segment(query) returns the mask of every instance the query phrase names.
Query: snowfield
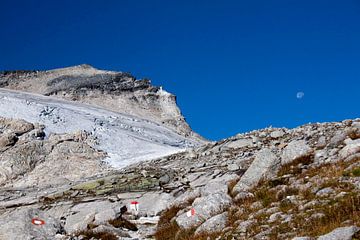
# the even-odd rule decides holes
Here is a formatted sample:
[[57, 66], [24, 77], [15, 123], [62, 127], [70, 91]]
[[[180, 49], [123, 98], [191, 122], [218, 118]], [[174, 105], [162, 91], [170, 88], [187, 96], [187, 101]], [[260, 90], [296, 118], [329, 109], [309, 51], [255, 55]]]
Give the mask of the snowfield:
[[95, 147], [108, 153], [108, 157], [106, 160], [110, 165], [116, 168], [120, 168], [139, 161], [153, 159], [174, 153], [192, 147], [200, 145], [200, 143], [186, 138], [165, 127], [153, 122], [133, 116], [105, 110], [101, 108], [79, 103], [67, 101], [45, 96], [9, 90], [0, 89], [0, 116], [11, 118], [23, 119], [30, 122], [44, 124], [46, 127], [45, 131], [48, 135], [52, 133], [66, 133], [84, 130], [90, 133], [97, 138], [98, 143]]

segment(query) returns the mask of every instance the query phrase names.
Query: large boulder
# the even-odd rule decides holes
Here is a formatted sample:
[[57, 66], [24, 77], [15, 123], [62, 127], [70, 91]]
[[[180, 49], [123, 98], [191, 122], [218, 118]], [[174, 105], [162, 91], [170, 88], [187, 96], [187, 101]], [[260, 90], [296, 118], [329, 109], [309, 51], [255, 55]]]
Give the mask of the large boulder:
[[21, 119], [14, 119], [4, 118], [0, 117], [0, 131], [10, 131], [16, 134], [17, 135], [21, 135], [30, 131], [34, 129], [34, 125]]
[[68, 213], [66, 217], [66, 222], [64, 228], [67, 233], [73, 233], [77, 231], [85, 230], [90, 223], [97, 224], [97, 225], [105, 223], [109, 220], [116, 218], [117, 212], [120, 208], [120, 205], [118, 206], [114, 203], [107, 201], [96, 201], [98, 202], [82, 203], [74, 206]]
[[253, 144], [253, 143], [251, 139], [237, 139], [239, 140], [231, 141], [227, 143], [223, 146], [221, 147], [224, 149], [235, 149], [247, 147], [251, 147]]
[[142, 196], [136, 199], [130, 199], [126, 201], [125, 202], [129, 205], [131, 201], [135, 200], [140, 203], [139, 204], [139, 216], [155, 216], [170, 206], [174, 200], [174, 198], [171, 194], [162, 192], [151, 192], [143, 194], [142, 195]]
[[200, 226], [197, 229], [195, 233], [196, 234], [203, 232], [216, 232], [220, 231], [225, 228], [227, 221], [228, 217], [228, 213], [226, 212], [224, 212], [224, 213], [216, 215], [217, 216], [212, 217], [205, 222]]
[[[12, 212], [0, 215], [0, 239], [12, 240], [16, 240], [23, 239], [21, 240], [44, 239], [53, 239], [57, 232], [61, 231], [61, 226], [59, 221], [46, 213], [37, 209], [19, 209]], [[41, 225], [33, 224], [40, 220], [44, 223]]]
[[7, 149], [15, 144], [18, 139], [15, 133], [11, 132], [10, 133], [6, 133], [1, 135], [0, 138], [0, 152], [1, 152]]
[[255, 159], [236, 185], [234, 187], [232, 192], [237, 193], [244, 191], [246, 191], [257, 184], [262, 178], [266, 178], [274, 174], [280, 162], [278, 158], [271, 150], [266, 148], [262, 150], [257, 153]]
[[304, 157], [310, 155], [312, 152], [312, 150], [308, 145], [305, 140], [294, 140], [287, 145], [283, 151], [281, 157], [281, 164], [283, 165], [291, 162], [302, 157]]
[[346, 146], [339, 151], [339, 154], [342, 159], [345, 159], [350, 156], [359, 152], [360, 152], [360, 139], [353, 140], [349, 139], [345, 140]]
[[235, 174], [225, 174], [222, 176], [214, 179], [208, 180], [208, 183], [203, 187], [202, 187], [200, 191], [202, 196], [210, 195], [211, 194], [218, 193], [227, 194], [228, 190], [228, 186], [231, 181], [238, 180], [239, 178], [239, 176]]
[[195, 199], [192, 205], [195, 213], [193, 216], [188, 216], [186, 212], [179, 215], [176, 219], [177, 224], [181, 227], [187, 229], [193, 226], [198, 226], [211, 217], [223, 212], [229, 207], [233, 200], [226, 194], [220, 193], [214, 193], [216, 194], [209, 195]]
[[327, 234], [323, 235], [318, 238], [318, 240], [352, 240], [355, 233], [359, 232], [360, 230], [360, 228], [355, 226], [351, 226], [349, 227], [342, 227], [338, 228]]

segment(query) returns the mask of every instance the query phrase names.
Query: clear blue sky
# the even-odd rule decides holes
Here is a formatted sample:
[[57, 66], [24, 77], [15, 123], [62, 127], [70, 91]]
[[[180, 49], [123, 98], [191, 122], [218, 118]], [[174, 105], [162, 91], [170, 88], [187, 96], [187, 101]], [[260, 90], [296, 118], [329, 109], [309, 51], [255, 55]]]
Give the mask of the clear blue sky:
[[[360, 116], [360, 0], [304, 0], [198, 1], [140, 0], [94, 1], [76, 0], [32, 1], [0, 0], [0, 69], [48, 69], [86, 63], [99, 68], [130, 72], [138, 78], [149, 77], [155, 85], [161, 85], [167, 90], [177, 95], [180, 108], [193, 129], [209, 139], [221, 139], [238, 133], [269, 126], [283, 127], [293, 127], [310, 122], [336, 121]], [[296, 94], [301, 91], [306, 95], [300, 99], [296, 98]]]

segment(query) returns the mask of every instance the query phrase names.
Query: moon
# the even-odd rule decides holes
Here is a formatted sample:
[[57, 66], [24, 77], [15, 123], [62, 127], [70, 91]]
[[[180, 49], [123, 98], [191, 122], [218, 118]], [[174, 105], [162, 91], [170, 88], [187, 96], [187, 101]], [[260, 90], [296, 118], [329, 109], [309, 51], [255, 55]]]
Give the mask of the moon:
[[298, 100], [299, 99], [302, 99], [304, 96], [304, 92], [297, 92], [296, 96]]

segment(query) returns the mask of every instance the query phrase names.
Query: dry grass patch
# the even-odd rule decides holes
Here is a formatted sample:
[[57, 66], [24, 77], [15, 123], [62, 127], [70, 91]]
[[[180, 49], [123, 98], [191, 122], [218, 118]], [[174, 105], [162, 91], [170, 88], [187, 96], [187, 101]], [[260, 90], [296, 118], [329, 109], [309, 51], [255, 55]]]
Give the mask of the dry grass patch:
[[109, 224], [110, 224], [116, 228], [124, 228], [133, 231], [137, 231], [138, 229], [136, 225], [127, 220], [122, 218], [123, 217], [118, 217], [118, 218], [111, 220], [109, 220]]
[[315, 206], [314, 210], [319, 213], [323, 213], [325, 215], [319, 219], [311, 219], [307, 216], [299, 216], [295, 221], [296, 227], [301, 234], [315, 237], [329, 232], [338, 227], [341, 227], [344, 221], [351, 221], [355, 225], [360, 225], [360, 196], [355, 194], [349, 194], [338, 200], [334, 200], [327, 204], [323, 205]]
[[300, 166], [308, 165], [314, 162], [314, 155], [312, 154], [310, 155], [309, 155], [298, 158], [295, 160], [287, 164], [285, 164], [278, 170], [278, 174], [277, 174], [279, 177], [284, 175], [291, 174], [301, 174], [302, 170]]
[[77, 236], [83, 236], [83, 240], [97, 239], [106, 240], [117, 240], [118, 238], [113, 234], [109, 232], [95, 232], [92, 230], [82, 230], [84, 231], [80, 231], [75, 234]]

